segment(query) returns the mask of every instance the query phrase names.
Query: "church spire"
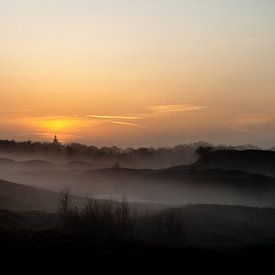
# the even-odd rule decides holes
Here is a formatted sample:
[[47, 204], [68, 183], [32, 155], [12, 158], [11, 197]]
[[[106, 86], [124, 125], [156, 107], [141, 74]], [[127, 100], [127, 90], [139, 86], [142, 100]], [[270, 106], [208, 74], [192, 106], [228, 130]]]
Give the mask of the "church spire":
[[53, 144], [56, 145], [60, 145], [60, 142], [58, 140], [57, 135], [55, 135], [53, 140]]

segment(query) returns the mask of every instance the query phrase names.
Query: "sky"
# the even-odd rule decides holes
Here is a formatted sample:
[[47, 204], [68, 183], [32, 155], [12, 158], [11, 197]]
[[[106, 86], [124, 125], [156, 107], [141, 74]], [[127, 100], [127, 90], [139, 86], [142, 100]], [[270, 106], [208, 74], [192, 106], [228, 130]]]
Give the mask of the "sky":
[[77, 142], [102, 146], [168, 146], [202, 140], [218, 144], [255, 144], [266, 147], [275, 145], [275, 0], [97, 0], [0, 0], [0, 139], [50, 141], [55, 133], [64, 142]]

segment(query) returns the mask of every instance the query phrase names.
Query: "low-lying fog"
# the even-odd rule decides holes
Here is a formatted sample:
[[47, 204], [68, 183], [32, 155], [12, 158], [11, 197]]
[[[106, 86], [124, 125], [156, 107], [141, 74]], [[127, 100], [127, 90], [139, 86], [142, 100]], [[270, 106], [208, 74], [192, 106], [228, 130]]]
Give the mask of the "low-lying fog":
[[175, 205], [204, 203], [207, 204], [228, 204], [248, 206], [269, 207], [274, 205], [273, 198], [275, 193], [273, 189], [260, 188], [257, 186], [251, 186], [245, 181], [242, 185], [242, 180], [224, 176], [223, 177], [203, 176], [190, 174], [188, 167], [184, 166], [178, 169], [154, 169], [150, 170], [132, 169], [126, 169], [118, 167], [109, 168], [101, 164], [90, 164], [85, 162], [77, 161], [66, 163], [58, 163], [35, 160], [15, 161], [2, 158], [0, 168], [0, 179], [11, 182], [39, 188], [56, 192], [58, 192], [69, 186], [74, 195], [86, 197], [92, 194], [104, 198], [111, 197], [116, 198], [127, 197], [128, 202], [152, 203], [156, 204]]

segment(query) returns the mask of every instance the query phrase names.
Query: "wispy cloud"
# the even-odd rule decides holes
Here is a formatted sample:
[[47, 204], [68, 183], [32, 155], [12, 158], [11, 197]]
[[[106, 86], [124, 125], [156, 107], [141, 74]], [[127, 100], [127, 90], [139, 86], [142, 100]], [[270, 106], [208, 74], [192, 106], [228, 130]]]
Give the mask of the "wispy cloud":
[[163, 115], [171, 113], [177, 113], [184, 112], [197, 111], [202, 110], [207, 108], [207, 106], [202, 106], [187, 104], [172, 104], [170, 105], [158, 105], [150, 106], [146, 107], [146, 112], [136, 114], [132, 115], [105, 115], [93, 114], [87, 115], [87, 117], [96, 119], [109, 120], [142, 120], [153, 116], [157, 114], [159, 115]]
[[110, 120], [114, 119], [131, 120], [136, 120], [143, 119], [146, 117], [138, 116], [131, 116], [123, 115], [119, 116], [115, 115], [114, 116], [110, 115], [88, 115], [87, 117], [91, 118], [100, 119]]
[[91, 114], [85, 116], [96, 121], [107, 123], [115, 124], [124, 126], [137, 127], [147, 129], [153, 129], [145, 125], [138, 123], [141, 120], [145, 121], [147, 120], [169, 115], [177, 113], [189, 112], [202, 110], [208, 108], [205, 106], [201, 106], [189, 104], [172, 104], [168, 105], [156, 105], [145, 107], [146, 111], [144, 112], [137, 113], [130, 115], [126, 114], [121, 115]]
[[125, 126], [135, 127], [149, 129], [149, 127], [144, 126], [140, 124], [134, 123], [125, 122], [119, 121], [113, 121], [110, 123], [115, 124]]
[[257, 133], [257, 131], [255, 128], [258, 126], [267, 124], [271, 122], [273, 118], [271, 116], [261, 115], [248, 115], [250, 116], [245, 116], [235, 119], [230, 126], [229, 129], [240, 132], [249, 133]]
[[200, 106], [188, 104], [177, 104], [173, 105], [159, 105], [147, 107], [149, 108], [147, 109], [154, 113], [177, 113], [182, 112], [197, 111], [202, 110], [208, 108], [205, 106]]

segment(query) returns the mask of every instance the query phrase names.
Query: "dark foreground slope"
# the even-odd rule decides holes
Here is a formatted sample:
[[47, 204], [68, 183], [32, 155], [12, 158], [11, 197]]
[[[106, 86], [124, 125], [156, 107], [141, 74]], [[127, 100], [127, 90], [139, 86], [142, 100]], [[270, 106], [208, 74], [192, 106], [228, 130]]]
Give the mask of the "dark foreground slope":
[[6, 209], [30, 210], [53, 211], [55, 212], [57, 208], [58, 194], [56, 193], [28, 186], [0, 180], [0, 207]]
[[8, 255], [46, 255], [69, 258], [74, 257], [88, 257], [91, 261], [96, 255], [103, 257], [125, 255], [122, 257], [138, 256], [138, 259], [145, 256], [150, 258], [162, 256], [169, 257], [180, 257], [182, 263], [186, 263], [190, 260], [215, 262], [221, 260], [229, 261], [233, 259], [244, 260], [267, 260], [275, 256], [275, 237], [274, 233], [275, 223], [275, 210], [232, 206], [202, 205], [195, 205], [175, 209], [160, 211], [157, 215], [165, 220], [168, 211], [176, 211], [180, 216], [183, 226], [183, 239], [175, 240], [165, 243], [150, 239], [142, 238], [135, 236], [127, 236], [94, 232], [83, 229], [79, 230], [61, 226], [59, 218], [55, 215], [38, 212], [19, 212], [0, 210], [0, 239], [1, 251]]
[[[58, 208], [59, 193], [58, 193], [45, 190], [38, 188], [28, 186], [11, 182], [0, 180], [0, 208], [4, 209], [8, 209], [26, 211], [31, 211], [33, 210], [49, 212], [56, 212]], [[83, 199], [78, 197], [73, 197], [72, 199], [76, 205], [80, 205], [83, 203]]]

